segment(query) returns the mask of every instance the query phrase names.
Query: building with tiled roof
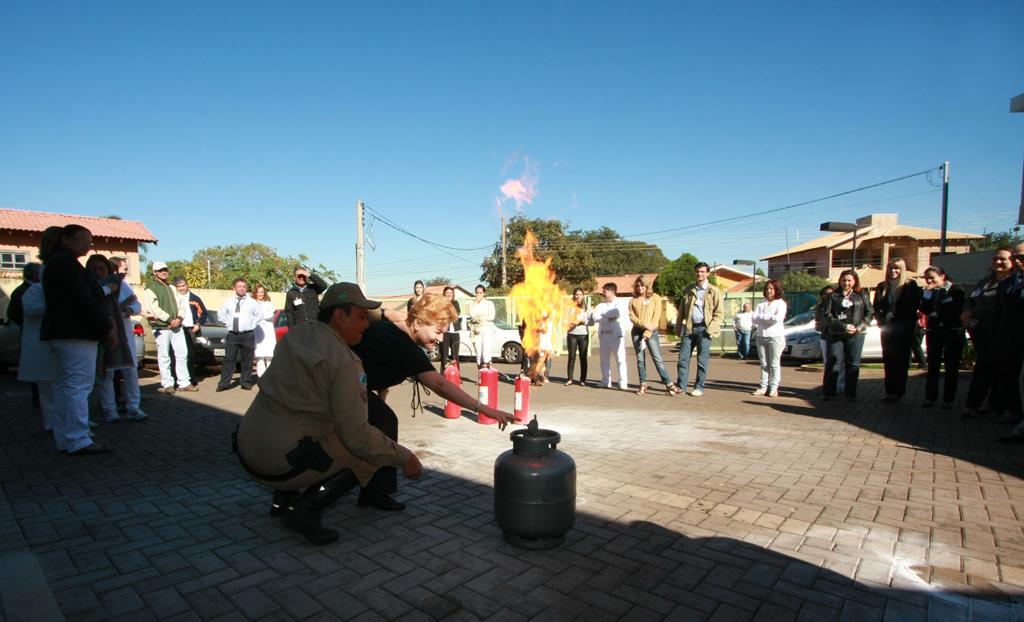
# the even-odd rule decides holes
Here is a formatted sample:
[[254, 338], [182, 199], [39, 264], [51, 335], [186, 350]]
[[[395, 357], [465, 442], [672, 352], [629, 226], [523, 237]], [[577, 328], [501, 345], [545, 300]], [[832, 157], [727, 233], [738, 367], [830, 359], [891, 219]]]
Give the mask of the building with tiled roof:
[[77, 224], [88, 228], [93, 235], [94, 247], [92, 252], [110, 256], [127, 257], [129, 265], [128, 283], [140, 284], [139, 244], [156, 243], [157, 239], [142, 222], [90, 216], [9, 209], [0, 209], [0, 279], [21, 280], [21, 271], [25, 263], [36, 261], [42, 232], [49, 227]]
[[[853, 263], [854, 232], [831, 233], [763, 258], [768, 264], [768, 278], [778, 278], [789, 272], [808, 272], [835, 282], [842, 271], [852, 267], [856, 269], [864, 287], [877, 285], [884, 277], [884, 269], [890, 259], [903, 258], [910, 273], [919, 274], [939, 255], [941, 231], [898, 224], [898, 214], [873, 214], [858, 219], [856, 237], [856, 267]], [[970, 252], [970, 242], [984, 237], [977, 234], [947, 231], [946, 254], [960, 254]]]
[[633, 284], [638, 276], [644, 276], [648, 284], [651, 289], [659, 273], [635, 273], [637, 274], [613, 275], [599, 275], [594, 277], [596, 284], [595, 289], [592, 293], [600, 294], [606, 283], [615, 283], [618, 297], [631, 297], [633, 294]]

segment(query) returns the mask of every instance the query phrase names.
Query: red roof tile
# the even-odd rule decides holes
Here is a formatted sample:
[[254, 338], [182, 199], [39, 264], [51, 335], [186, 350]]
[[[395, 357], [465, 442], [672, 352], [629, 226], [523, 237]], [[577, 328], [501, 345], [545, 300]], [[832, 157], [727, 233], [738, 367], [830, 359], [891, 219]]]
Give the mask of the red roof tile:
[[142, 222], [87, 216], [7, 209], [0, 209], [0, 230], [9, 230], [41, 232], [51, 226], [64, 226], [70, 224], [77, 224], [88, 228], [94, 237], [114, 238], [144, 242], [154, 242], [158, 241]]

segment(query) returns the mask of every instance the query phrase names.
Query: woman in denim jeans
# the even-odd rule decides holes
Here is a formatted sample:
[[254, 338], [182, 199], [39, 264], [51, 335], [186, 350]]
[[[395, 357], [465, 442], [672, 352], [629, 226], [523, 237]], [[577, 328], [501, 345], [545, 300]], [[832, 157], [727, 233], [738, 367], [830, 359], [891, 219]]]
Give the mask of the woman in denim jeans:
[[636, 394], [645, 395], [648, 388], [646, 380], [645, 350], [649, 350], [657, 371], [666, 387], [666, 391], [670, 396], [680, 392], [669, 378], [661, 357], [658, 331], [662, 309], [662, 298], [650, 290], [645, 278], [641, 275], [634, 281], [634, 296], [629, 306], [630, 319], [633, 325], [631, 335], [637, 359], [637, 364], [640, 386]]
[[844, 392], [848, 401], [855, 401], [861, 356], [866, 332], [872, 320], [872, 306], [867, 296], [860, 287], [859, 275], [850, 268], [840, 274], [838, 291], [834, 292], [825, 305], [823, 320], [829, 355], [826, 361], [823, 392], [823, 400], [830, 400], [836, 395], [838, 376], [837, 362], [841, 359], [844, 364], [845, 383]]
[[753, 314], [753, 323], [757, 330], [757, 349], [761, 368], [760, 387], [751, 394], [759, 396], [777, 397], [781, 373], [781, 356], [785, 346], [784, 323], [788, 307], [783, 297], [784, 293], [782, 285], [778, 280], [772, 279], [767, 282], [763, 289], [764, 300], [758, 304]]

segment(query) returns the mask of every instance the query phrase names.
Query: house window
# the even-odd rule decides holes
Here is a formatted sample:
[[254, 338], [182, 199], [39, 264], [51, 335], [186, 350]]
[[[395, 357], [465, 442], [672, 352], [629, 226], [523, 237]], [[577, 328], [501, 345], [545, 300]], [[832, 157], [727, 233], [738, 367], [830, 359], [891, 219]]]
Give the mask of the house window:
[[805, 261], [803, 265], [803, 270], [808, 274], [812, 275], [816, 273], [816, 262], [812, 261]]
[[28, 255], [26, 252], [10, 251], [0, 251], [0, 269], [9, 270], [21, 270], [28, 262]]

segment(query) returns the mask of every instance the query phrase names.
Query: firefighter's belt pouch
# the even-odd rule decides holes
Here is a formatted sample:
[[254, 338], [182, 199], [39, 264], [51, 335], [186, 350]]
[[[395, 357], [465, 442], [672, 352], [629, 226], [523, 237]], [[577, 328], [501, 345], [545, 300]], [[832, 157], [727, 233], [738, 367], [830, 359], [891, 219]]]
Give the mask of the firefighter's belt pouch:
[[312, 470], [325, 473], [333, 463], [332, 459], [318, 443], [308, 436], [303, 437], [298, 443], [297, 447], [286, 454], [286, 459], [293, 468], [284, 474], [271, 475], [260, 473], [249, 466], [242, 458], [238, 450], [237, 429], [232, 434], [232, 451], [238, 455], [240, 463], [246, 471], [256, 479], [271, 482], [277, 482], [289, 480], [308, 470]]

